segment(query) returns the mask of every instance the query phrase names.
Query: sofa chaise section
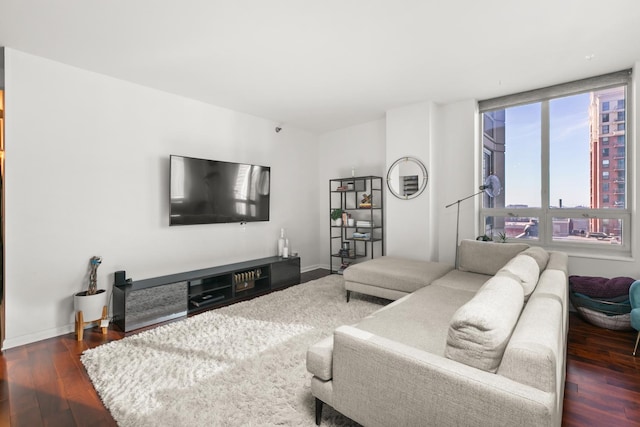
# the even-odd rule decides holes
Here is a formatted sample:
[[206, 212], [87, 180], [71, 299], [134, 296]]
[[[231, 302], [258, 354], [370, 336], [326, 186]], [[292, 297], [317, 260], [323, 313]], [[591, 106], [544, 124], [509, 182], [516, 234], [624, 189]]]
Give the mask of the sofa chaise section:
[[347, 293], [347, 302], [352, 291], [375, 296], [391, 300], [396, 300], [430, 284], [453, 269], [452, 265], [445, 263], [414, 260], [388, 256], [384, 256], [360, 263], [352, 265], [344, 271], [345, 289]]

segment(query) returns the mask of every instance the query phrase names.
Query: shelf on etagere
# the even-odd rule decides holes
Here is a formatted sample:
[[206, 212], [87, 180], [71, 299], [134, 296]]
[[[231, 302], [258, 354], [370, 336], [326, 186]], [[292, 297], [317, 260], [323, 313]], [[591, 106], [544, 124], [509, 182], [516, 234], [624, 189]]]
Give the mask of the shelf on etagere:
[[[383, 177], [371, 176], [329, 179], [330, 213], [337, 209], [348, 214], [349, 218], [355, 219], [355, 223], [350, 225], [345, 221], [339, 226], [330, 223], [330, 272], [341, 274], [347, 265], [356, 263], [360, 260], [385, 255], [383, 201], [384, 185]], [[344, 252], [338, 251], [346, 248], [352, 250], [353, 256], [344, 256]], [[367, 238], [353, 238], [352, 233], [367, 235]], [[363, 222], [368, 225], [358, 225], [358, 221]]]
[[356, 254], [352, 256], [347, 256], [341, 255], [338, 253], [334, 253], [330, 255], [332, 256], [332, 257], [348, 259], [355, 259], [367, 257], [367, 255], [365, 254]]

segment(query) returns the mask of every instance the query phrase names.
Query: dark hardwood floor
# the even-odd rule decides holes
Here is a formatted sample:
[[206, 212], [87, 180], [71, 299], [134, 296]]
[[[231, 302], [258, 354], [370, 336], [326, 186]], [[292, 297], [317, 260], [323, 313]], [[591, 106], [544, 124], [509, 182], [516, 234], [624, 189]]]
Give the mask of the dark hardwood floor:
[[594, 326], [584, 321], [576, 313], [571, 313], [568, 340], [568, 355], [563, 418], [563, 425], [570, 426], [640, 426], [640, 351], [635, 358], [632, 353], [637, 331], [613, 331]]
[[[74, 333], [7, 350], [0, 357], [0, 426], [65, 426], [116, 426], [114, 421], [99, 399], [79, 359], [80, 354], [86, 349], [124, 337], [121, 332], [110, 330], [105, 337], [97, 328], [85, 331], [84, 341], [76, 342]], [[631, 354], [635, 339], [635, 331], [612, 331], [596, 327], [582, 321], [575, 313], [571, 313], [570, 320], [566, 385], [564, 405], [563, 426], [640, 426], [640, 355], [634, 358]], [[303, 274], [303, 282], [328, 275], [327, 270], [315, 270]]]

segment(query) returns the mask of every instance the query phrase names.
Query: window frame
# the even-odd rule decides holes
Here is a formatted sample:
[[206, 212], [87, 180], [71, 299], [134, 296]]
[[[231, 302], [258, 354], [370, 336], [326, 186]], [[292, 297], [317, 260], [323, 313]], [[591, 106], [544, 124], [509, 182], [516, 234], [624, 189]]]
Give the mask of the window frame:
[[[484, 233], [484, 225], [489, 217], [536, 217], [539, 222], [538, 239], [527, 239], [527, 243], [551, 249], [556, 249], [575, 254], [602, 257], [616, 256], [630, 257], [632, 252], [632, 231], [634, 227], [632, 211], [634, 190], [633, 183], [628, 179], [636, 172], [630, 169], [635, 165], [630, 161], [633, 157], [632, 147], [625, 145], [625, 208], [576, 208], [552, 207], [549, 200], [550, 172], [550, 146], [549, 101], [556, 98], [592, 92], [620, 86], [625, 86], [625, 128], [624, 133], [626, 141], [633, 140], [630, 122], [633, 116], [630, 105], [633, 106], [631, 73], [631, 69], [609, 74], [512, 95], [479, 101], [478, 108], [480, 130], [478, 134], [483, 135], [482, 116], [493, 111], [539, 102], [542, 110], [541, 137], [541, 207], [514, 208], [486, 207], [480, 204], [479, 215], [480, 232]], [[553, 218], [581, 218], [599, 220], [617, 219], [621, 221], [622, 229], [622, 245], [591, 245], [583, 242], [554, 240], [553, 231]], [[479, 148], [484, 150], [482, 138], [480, 138]], [[482, 171], [485, 165], [481, 164], [478, 170]], [[479, 156], [481, 163], [484, 156]], [[611, 203], [616, 199], [612, 197]]]

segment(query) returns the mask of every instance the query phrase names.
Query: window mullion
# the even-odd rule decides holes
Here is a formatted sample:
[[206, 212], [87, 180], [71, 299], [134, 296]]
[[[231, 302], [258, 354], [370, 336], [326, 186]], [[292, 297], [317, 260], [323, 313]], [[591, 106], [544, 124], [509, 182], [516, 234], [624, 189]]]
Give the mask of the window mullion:
[[550, 118], [549, 101], [542, 101], [541, 104], [541, 192], [541, 206], [542, 214], [539, 219], [541, 232], [539, 235], [540, 242], [544, 245], [551, 243], [553, 230], [552, 217], [550, 210], [550, 134]]

